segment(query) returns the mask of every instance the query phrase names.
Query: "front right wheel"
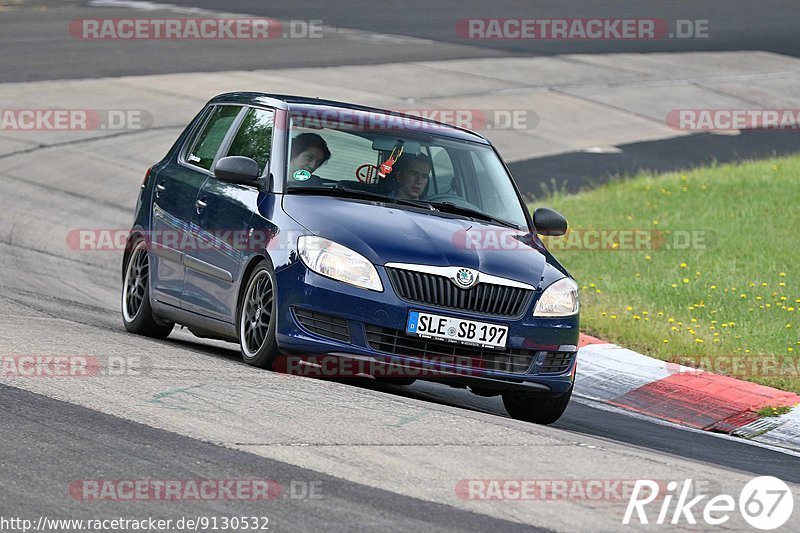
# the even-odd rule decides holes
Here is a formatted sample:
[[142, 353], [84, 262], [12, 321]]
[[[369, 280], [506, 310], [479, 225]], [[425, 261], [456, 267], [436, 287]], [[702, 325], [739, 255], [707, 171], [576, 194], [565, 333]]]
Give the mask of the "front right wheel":
[[238, 323], [240, 349], [245, 363], [261, 368], [270, 369], [279, 354], [276, 338], [276, 323], [277, 315], [276, 308], [274, 271], [268, 261], [261, 261], [252, 271], [249, 278], [239, 306]]
[[502, 395], [503, 403], [506, 410], [511, 417], [515, 419], [540, 424], [550, 424], [555, 422], [561, 417], [570, 401], [572, 390], [571, 388], [569, 391], [560, 395], [552, 397], [539, 397], [528, 394], [520, 393], [506, 393]]

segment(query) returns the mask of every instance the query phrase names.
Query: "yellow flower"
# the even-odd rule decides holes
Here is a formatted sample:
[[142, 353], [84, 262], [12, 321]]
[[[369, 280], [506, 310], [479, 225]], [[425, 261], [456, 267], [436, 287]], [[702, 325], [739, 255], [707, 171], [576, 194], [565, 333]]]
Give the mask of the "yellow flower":
[[785, 282], [781, 282], [780, 281], [779, 286], [784, 287], [786, 286], [786, 283]]
[[767, 287], [769, 285], [765, 282], [761, 282], [763, 283], [761, 284], [763, 287]]
[[697, 321], [697, 319], [695, 318], [691, 318], [691, 322], [696, 323]]
[[626, 220], [631, 221], [633, 217], [631, 215], [627, 215], [626, 218]]
[[710, 289], [715, 290], [717, 288], [716, 285], [712, 285], [711, 284]]
[[780, 272], [779, 275], [781, 277], [785, 277], [786, 275], [786, 273], [784, 272]]
[[639, 320], [641, 317], [639, 315], [635, 315], [633, 317], [635, 320]]
[[675, 321], [674, 318], [670, 317], [669, 319], [668, 317], [668, 322], [671, 323], [673, 323]]
[[649, 255], [645, 255], [644, 259], [648, 261], [651, 260], [651, 256]]
[[697, 343], [703, 343], [704, 341], [702, 339], [696, 338], [695, 341]]
[[671, 329], [671, 331], [677, 331], [678, 328], [675, 326], [673, 326], [669, 329]]
[[741, 299], [746, 299], [747, 297], [748, 296], [744, 293], [743, 292], [740, 296]]
[[687, 175], [682, 175], [681, 178], [682, 181], [687, 181], [688, 178]]
[[672, 282], [671, 287], [676, 288], [677, 286], [677, 284], [673, 283]]
[[684, 284], [689, 283], [689, 279], [687, 278], [683, 278], [683, 280], [682, 280]]
[[788, 312], [792, 312], [796, 310], [795, 309], [794, 307], [788, 307], [787, 310]]
[[679, 264], [681, 268], [685, 268], [687, 267], [687, 263], [683, 262]]
[[617, 317], [617, 315], [613, 314], [611, 315], [611, 319], [616, 319]]
[[633, 309], [632, 306], [627, 306], [626, 309], [627, 311], [631, 311]]
[[665, 340], [664, 338], [663, 343], [665, 343], [665, 344], [669, 342], [666, 338]]
[[653, 220], [652, 222], [652, 226], [653, 225], [657, 226], [659, 223], [659, 221], [657, 220]]

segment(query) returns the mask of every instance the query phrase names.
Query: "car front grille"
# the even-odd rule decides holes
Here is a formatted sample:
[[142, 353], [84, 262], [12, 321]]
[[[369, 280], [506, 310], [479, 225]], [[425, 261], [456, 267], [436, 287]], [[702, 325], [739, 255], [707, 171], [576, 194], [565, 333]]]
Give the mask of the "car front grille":
[[321, 313], [298, 308], [292, 308], [294, 314], [297, 320], [304, 328], [313, 333], [321, 336], [346, 343], [350, 343], [350, 335], [348, 321], [344, 319]]
[[384, 353], [461, 366], [465, 366], [466, 358], [471, 368], [519, 374], [526, 374], [530, 368], [538, 352], [536, 351], [520, 349], [494, 350], [490, 348], [475, 347], [410, 336], [399, 330], [372, 325], [366, 325], [367, 341], [371, 349]]
[[398, 296], [404, 300], [434, 306], [499, 316], [519, 316], [527, 306], [533, 291], [527, 289], [486, 283], [480, 283], [468, 289], [457, 288], [446, 276], [388, 267], [386, 269], [393, 287]]
[[559, 374], [568, 370], [571, 366], [575, 353], [576, 352], [544, 352], [545, 354], [542, 364], [538, 371], [539, 374]]

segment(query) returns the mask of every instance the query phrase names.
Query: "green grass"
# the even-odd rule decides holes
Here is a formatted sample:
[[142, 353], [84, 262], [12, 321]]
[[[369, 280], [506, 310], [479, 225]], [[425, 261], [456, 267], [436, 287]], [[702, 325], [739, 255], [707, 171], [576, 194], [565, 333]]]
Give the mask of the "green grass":
[[[580, 232], [560, 238], [545, 238], [546, 244], [582, 286], [582, 331], [664, 360], [680, 362], [695, 361], [702, 355], [707, 368], [786, 390], [800, 391], [800, 198], [800, 156], [733, 165], [715, 166], [684, 173], [642, 175], [573, 195], [555, 193], [530, 207], [547, 205], [566, 215], [571, 231], [593, 229], [605, 230], [636, 229], [652, 243], [636, 247], [624, 242], [598, 250], [581, 249]], [[724, 372], [734, 362], [740, 365], [736, 371]], [[684, 242], [691, 232], [698, 232], [691, 243]]]

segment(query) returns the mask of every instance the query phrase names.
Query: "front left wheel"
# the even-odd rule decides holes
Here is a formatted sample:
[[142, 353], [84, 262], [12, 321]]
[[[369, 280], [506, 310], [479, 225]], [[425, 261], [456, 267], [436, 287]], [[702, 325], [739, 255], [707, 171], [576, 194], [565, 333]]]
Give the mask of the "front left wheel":
[[248, 364], [261, 368], [270, 369], [280, 353], [276, 342], [276, 321], [277, 317], [275, 293], [275, 279], [273, 270], [267, 261], [261, 261], [251, 272], [247, 285], [239, 306], [238, 320], [239, 342], [243, 360]]
[[149, 282], [150, 266], [145, 240], [139, 239], [133, 242], [133, 248], [127, 259], [124, 271], [123, 286], [121, 298], [122, 315], [125, 328], [129, 332], [150, 337], [164, 339], [172, 332], [174, 324], [159, 321], [154, 317], [149, 296]]
[[509, 415], [514, 419], [545, 425], [554, 423], [560, 418], [568, 406], [572, 392], [572, 387], [570, 390], [560, 395], [552, 397], [538, 397], [522, 393], [506, 393], [502, 395], [503, 403]]

